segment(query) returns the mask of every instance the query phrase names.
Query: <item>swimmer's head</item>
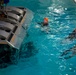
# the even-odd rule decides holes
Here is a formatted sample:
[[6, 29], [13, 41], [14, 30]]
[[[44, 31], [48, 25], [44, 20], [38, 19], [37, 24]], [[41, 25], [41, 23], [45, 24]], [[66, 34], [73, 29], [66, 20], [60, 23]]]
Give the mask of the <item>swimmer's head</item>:
[[46, 16], [44, 19], [44, 23], [48, 23], [48, 18]]

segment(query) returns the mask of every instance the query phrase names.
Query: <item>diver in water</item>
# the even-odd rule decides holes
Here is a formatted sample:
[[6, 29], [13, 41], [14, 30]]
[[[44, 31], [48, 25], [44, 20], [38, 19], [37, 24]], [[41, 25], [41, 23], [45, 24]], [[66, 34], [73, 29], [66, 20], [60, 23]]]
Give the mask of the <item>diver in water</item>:
[[72, 33], [70, 33], [68, 37], [65, 39], [70, 39], [71, 40], [76, 39], [76, 28], [75, 28]]
[[41, 31], [43, 31], [47, 33], [51, 32], [50, 31], [49, 23], [48, 22], [48, 18], [46, 16], [43, 21], [44, 22], [36, 23], [39, 24], [41, 27]]
[[37, 23], [43, 27], [46, 26], [48, 26], [48, 18], [46, 17], [45, 19], [44, 17], [44, 21], [39, 23]]
[[76, 44], [74, 47], [69, 49], [69, 50], [64, 51], [61, 55], [62, 56], [60, 57], [65, 56], [64, 59], [68, 59], [71, 58], [76, 55]]

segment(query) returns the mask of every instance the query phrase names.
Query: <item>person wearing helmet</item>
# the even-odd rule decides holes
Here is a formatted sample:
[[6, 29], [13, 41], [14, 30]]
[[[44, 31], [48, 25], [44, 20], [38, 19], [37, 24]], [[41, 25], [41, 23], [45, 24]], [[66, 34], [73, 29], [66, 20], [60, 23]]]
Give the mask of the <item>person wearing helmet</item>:
[[37, 28], [41, 28], [41, 31], [48, 33], [50, 33], [50, 29], [48, 21], [48, 18], [46, 16], [43, 20], [43, 22], [37, 23], [41, 26], [37, 26]]
[[44, 26], [48, 26], [48, 18], [46, 16], [43, 21], [44, 22], [37, 23], [39, 24], [43, 27]]

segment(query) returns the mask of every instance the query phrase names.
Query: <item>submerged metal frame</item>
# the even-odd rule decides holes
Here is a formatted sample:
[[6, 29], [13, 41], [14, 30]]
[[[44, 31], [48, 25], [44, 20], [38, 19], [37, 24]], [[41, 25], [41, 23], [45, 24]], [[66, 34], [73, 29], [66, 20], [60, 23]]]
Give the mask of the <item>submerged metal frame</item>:
[[[7, 14], [4, 15], [8, 16], [2, 19], [0, 19], [0, 44], [7, 44], [12, 47], [18, 49], [19, 49], [23, 40], [26, 35], [26, 32], [27, 28], [29, 25], [33, 17], [33, 12], [28, 9], [21, 7], [14, 7], [10, 6], [12, 7], [6, 7]], [[1, 9], [0, 9], [1, 11], [3, 10]]]

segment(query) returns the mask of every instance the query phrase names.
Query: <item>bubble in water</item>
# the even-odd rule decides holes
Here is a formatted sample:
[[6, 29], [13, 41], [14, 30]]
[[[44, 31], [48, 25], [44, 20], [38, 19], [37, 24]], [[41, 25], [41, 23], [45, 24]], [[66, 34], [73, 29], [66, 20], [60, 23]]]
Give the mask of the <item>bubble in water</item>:
[[67, 8], [64, 9], [67, 10]]
[[40, 26], [38, 25], [36, 25], [35, 28], [40, 28]]
[[67, 75], [69, 74], [64, 74]]
[[54, 54], [49, 54], [52, 56], [54, 56]]
[[63, 65], [62, 65], [58, 68], [62, 71], [64, 71], [66, 67]]
[[72, 68], [69, 68], [69, 70], [72, 70]]

